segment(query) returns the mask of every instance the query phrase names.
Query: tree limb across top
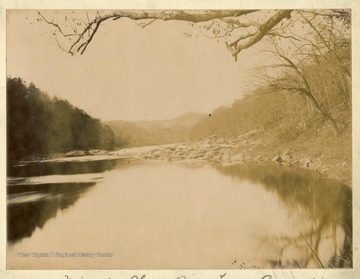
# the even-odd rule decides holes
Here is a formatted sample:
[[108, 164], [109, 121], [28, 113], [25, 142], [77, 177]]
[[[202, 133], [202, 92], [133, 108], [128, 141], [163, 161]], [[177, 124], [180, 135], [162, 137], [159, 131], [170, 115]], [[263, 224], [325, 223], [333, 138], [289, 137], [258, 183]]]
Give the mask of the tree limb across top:
[[[152, 20], [147, 24], [140, 25], [144, 27], [156, 20], [171, 21], [185, 21], [193, 23], [201, 23], [219, 19], [231, 25], [230, 31], [237, 29], [241, 29], [246, 30], [250, 27], [254, 29], [246, 34], [239, 35], [232, 43], [226, 43], [227, 48], [236, 60], [241, 50], [246, 49], [257, 43], [265, 36], [281, 21], [285, 18], [290, 18], [292, 10], [280, 10], [268, 18], [261, 24], [250, 22], [240, 22], [239, 18], [249, 14], [259, 12], [259, 10], [221, 10], [199, 11], [169, 10], [151, 10], [147, 11], [135, 10], [118, 10], [100, 15], [98, 11], [92, 20], [87, 14], [87, 22], [82, 21], [81, 24], [77, 23], [78, 28], [72, 27], [71, 32], [66, 32], [59, 22], [46, 18], [43, 14], [39, 12], [39, 16], [48, 24], [54, 27], [54, 34], [59, 34], [60, 36], [73, 38], [70, 45], [66, 51], [72, 55], [76, 53], [83, 54], [93, 39], [98, 30], [105, 21], [112, 20], [118, 20], [122, 18], [126, 18], [134, 20]], [[73, 23], [80, 20], [72, 18]]]

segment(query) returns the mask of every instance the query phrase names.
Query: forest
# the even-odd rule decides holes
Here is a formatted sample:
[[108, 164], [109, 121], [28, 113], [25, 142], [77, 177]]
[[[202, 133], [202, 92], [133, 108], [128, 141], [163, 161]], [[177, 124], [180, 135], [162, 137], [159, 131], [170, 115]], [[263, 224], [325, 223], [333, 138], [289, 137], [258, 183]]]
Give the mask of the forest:
[[[326, 137], [338, 137], [347, 132], [351, 131], [352, 115], [351, 68], [351, 51], [349, 38], [338, 38], [331, 31], [328, 35], [329, 41], [325, 40], [325, 32], [319, 40], [324, 40], [325, 49], [320, 52], [315, 51], [315, 46], [312, 51], [305, 52], [303, 48], [299, 48], [297, 53], [290, 55], [285, 55], [285, 51], [274, 42], [274, 53], [282, 62], [258, 69], [257, 74], [260, 80], [259, 86], [251, 91], [243, 98], [234, 102], [231, 106], [218, 108], [212, 114], [212, 118], [206, 118], [196, 124], [191, 134], [191, 139], [200, 139], [214, 134], [223, 137], [235, 137], [254, 131], [277, 144], [282, 144], [294, 140], [302, 134], [311, 134], [316, 135], [322, 129], [326, 129]], [[296, 63], [294, 58], [296, 54], [303, 57], [307, 62]]]
[[32, 83], [27, 86], [25, 82], [20, 78], [7, 78], [7, 145], [8, 159], [10, 162], [22, 159], [39, 158], [46, 156], [52, 153], [62, 153], [75, 150], [105, 149], [110, 150], [114, 148], [114, 134], [110, 127], [103, 125], [99, 119], [95, 119], [90, 116], [84, 111], [70, 104], [68, 101], [59, 99], [56, 97], [51, 98], [48, 94], [42, 91]]

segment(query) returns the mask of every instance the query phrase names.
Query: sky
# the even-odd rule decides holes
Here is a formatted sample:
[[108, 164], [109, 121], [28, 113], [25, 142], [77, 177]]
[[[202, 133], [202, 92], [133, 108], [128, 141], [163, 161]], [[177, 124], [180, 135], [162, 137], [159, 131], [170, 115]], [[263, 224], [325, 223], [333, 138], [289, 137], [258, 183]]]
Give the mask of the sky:
[[[188, 112], [210, 113], [219, 106], [230, 106], [235, 99], [239, 99], [247, 92], [253, 78], [251, 74], [252, 69], [265, 61], [264, 56], [255, 50], [245, 50], [240, 55], [236, 63], [223, 43], [207, 38], [186, 22], [164, 22], [158, 21], [142, 29], [133, 20], [124, 19], [106, 22], [100, 29], [84, 54], [72, 56], [60, 49], [52, 33], [52, 28], [46, 23], [37, 21], [37, 12], [33, 10], [11, 10], [7, 16], [7, 76], [20, 77], [28, 83], [32, 82], [39, 88], [58, 98], [66, 99], [89, 114], [104, 121], [113, 120], [160, 120], [169, 119]], [[52, 12], [43, 12], [50, 19], [56, 19], [59, 14]], [[191, 32], [195, 35], [189, 38], [183, 34]]]

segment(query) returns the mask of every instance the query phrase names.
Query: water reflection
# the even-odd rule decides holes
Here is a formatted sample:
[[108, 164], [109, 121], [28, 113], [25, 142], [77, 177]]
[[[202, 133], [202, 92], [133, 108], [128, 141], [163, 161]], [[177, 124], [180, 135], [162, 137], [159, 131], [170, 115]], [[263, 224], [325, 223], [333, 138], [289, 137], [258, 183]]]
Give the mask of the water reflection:
[[352, 193], [350, 188], [335, 181], [322, 178], [319, 174], [306, 170], [270, 164], [264, 164], [248, 163], [248, 164], [218, 168], [220, 172], [241, 180], [246, 179], [263, 187], [267, 190], [275, 194], [280, 198], [293, 221], [293, 225], [297, 233], [280, 235], [262, 235], [262, 245], [265, 250], [272, 251], [277, 251], [277, 257], [268, 259], [269, 264], [272, 268], [287, 267], [352, 267]]
[[21, 165], [14, 165], [8, 167], [8, 177], [26, 177], [33, 176], [52, 175], [56, 174], [65, 175], [74, 174], [95, 173], [99, 173], [108, 170], [112, 169], [118, 162], [118, 160], [115, 159], [111, 160], [105, 160], [83, 161], [45, 161], [33, 162], [25, 163]]
[[55, 161], [31, 162], [20, 165], [9, 166], [8, 169], [7, 205], [8, 203], [7, 218], [8, 222], [7, 229], [7, 235], [9, 243], [12, 244], [26, 237], [30, 237], [36, 228], [43, 228], [46, 222], [50, 219], [56, 217], [58, 211], [66, 209], [75, 204], [82, 194], [89, 190], [96, 183], [94, 179], [101, 179], [101, 177], [85, 174], [100, 173], [112, 169], [118, 162], [114, 160], [80, 161], [72, 161], [61, 162]]
[[[51, 167], [44, 175], [27, 177], [15, 176], [8, 179], [8, 238], [7, 263], [9, 269], [206, 269], [271, 268], [352, 267], [352, 246], [351, 189], [313, 173], [281, 166], [252, 164], [215, 168], [208, 165], [196, 164], [120, 160], [109, 162], [77, 162], [56, 170]], [[115, 256], [108, 258], [64, 258], [59, 259], [45, 258], [25, 258], [16, 256], [18, 252], [39, 250], [61, 252], [110, 252]], [[61, 175], [67, 167], [68, 174]]]
[[12, 186], [8, 192], [8, 204], [7, 217], [8, 221], [7, 232], [8, 242], [14, 243], [26, 237], [31, 237], [36, 228], [43, 228], [46, 222], [50, 219], [56, 217], [58, 211], [66, 209], [73, 205], [80, 197], [82, 193], [86, 192], [91, 186], [95, 185], [95, 181], [91, 183], [66, 183], [62, 184], [58, 183], [54, 184], [26, 185], [20, 185]]

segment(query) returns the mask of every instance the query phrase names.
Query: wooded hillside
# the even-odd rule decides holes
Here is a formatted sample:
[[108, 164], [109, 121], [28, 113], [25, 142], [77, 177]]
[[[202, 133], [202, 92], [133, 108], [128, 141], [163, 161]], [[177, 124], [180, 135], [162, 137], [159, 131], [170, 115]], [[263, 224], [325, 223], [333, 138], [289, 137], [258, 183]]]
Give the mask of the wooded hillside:
[[7, 147], [9, 160], [17, 160], [33, 156], [40, 157], [50, 153], [63, 152], [74, 150], [105, 149], [114, 149], [114, 135], [110, 127], [103, 125], [99, 119], [95, 119], [90, 116], [84, 111], [70, 104], [68, 101], [59, 99], [57, 97], [51, 98], [47, 93], [43, 92], [32, 83], [28, 87], [21, 78], [7, 78]]

